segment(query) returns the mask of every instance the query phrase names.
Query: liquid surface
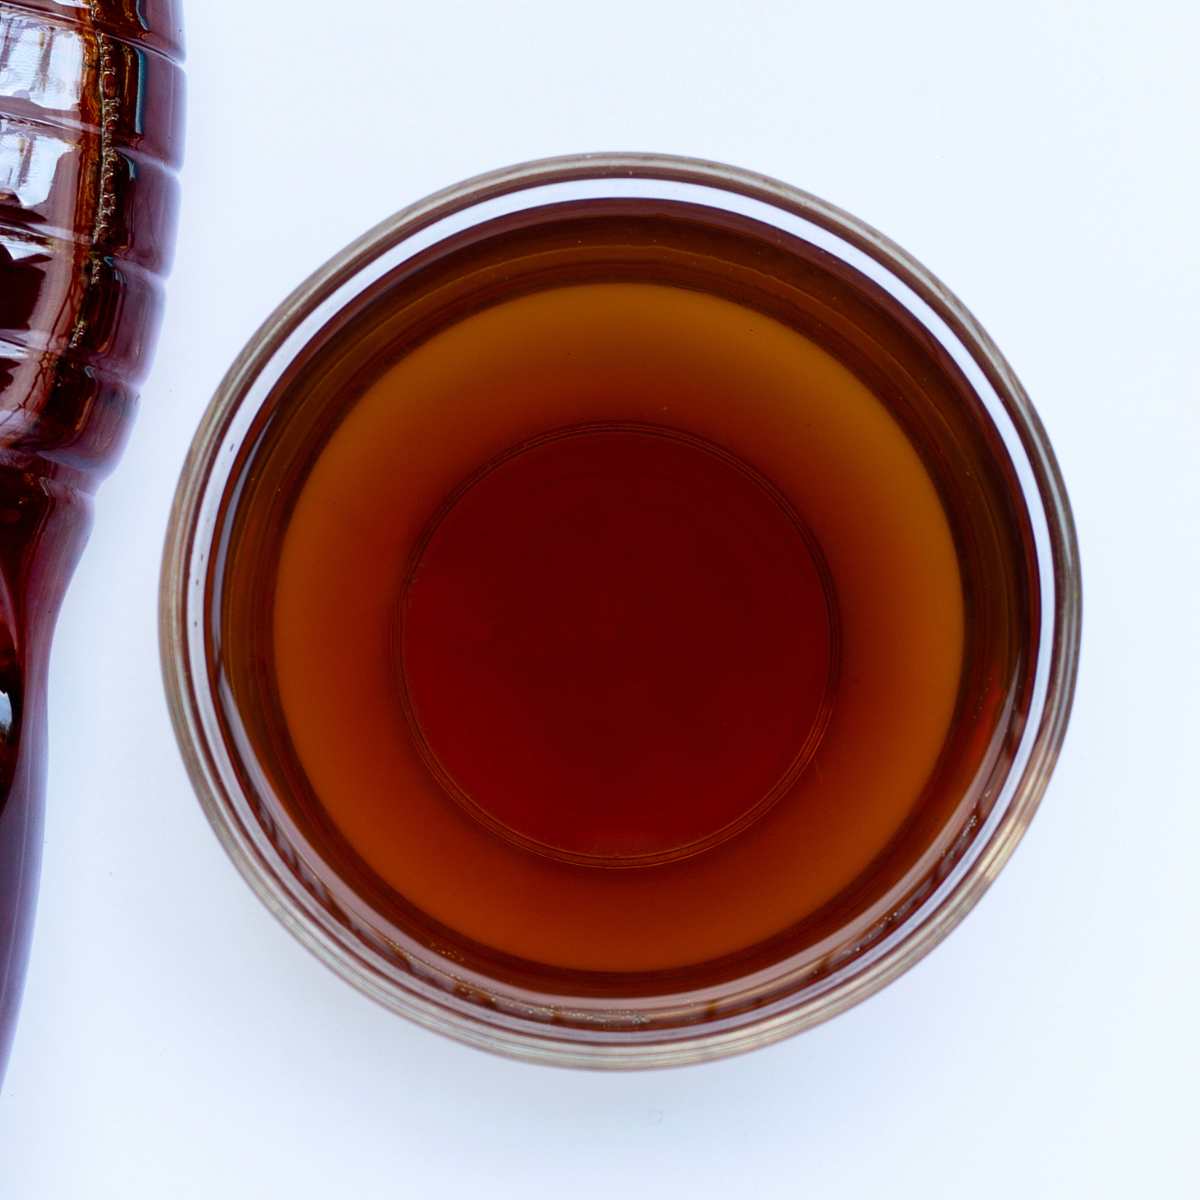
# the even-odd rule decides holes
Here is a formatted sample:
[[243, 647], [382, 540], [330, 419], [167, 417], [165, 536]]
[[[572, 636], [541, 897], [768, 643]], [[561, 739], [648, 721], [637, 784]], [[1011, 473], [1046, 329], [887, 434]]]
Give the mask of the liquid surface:
[[[615, 282], [556, 287], [492, 305], [442, 330], [385, 369], [347, 412], [312, 463], [294, 502], [278, 559], [272, 622], [275, 683], [291, 746], [325, 818], [375, 876], [444, 929], [507, 956], [566, 970], [644, 972], [705, 962], [768, 939], [825, 907], [874, 865], [922, 802], [952, 724], [964, 664], [964, 598], [954, 540], [935, 485], [905, 432], [869, 387], [815, 341], [761, 313], [704, 292], [653, 284]], [[828, 569], [840, 646], [827, 726], [809, 763], [765, 811], [734, 836], [680, 861], [619, 871], [563, 862], [498, 835], [454, 800], [430, 770], [405, 710], [394, 648], [398, 610], [417, 547], [450, 496], [488, 463], [547, 432], [597, 423], [659, 426], [716, 446], [776, 488], [804, 523]], [[477, 654], [444, 663], [464, 708], [443, 695], [434, 735], [486, 806], [521, 832], [583, 850], [599, 829], [603, 852], [664, 847], [716, 824], [687, 793], [704, 770], [649, 762], [653, 739], [625, 746], [644, 784], [658, 770], [659, 808], [642, 789], [635, 803], [613, 777], [588, 780], [589, 801], [579, 807], [523, 811], [548, 768], [530, 761], [525, 795], [494, 790], [498, 770], [507, 788], [521, 787], [520, 755], [502, 730], [490, 761], [486, 752], [504, 692]], [[735, 680], [745, 695], [675, 737], [697, 759], [729, 752], [723, 772], [763, 770], [729, 806], [733, 812], [792, 754], [810, 724], [815, 684], [801, 684], [743, 762], [747, 738], [735, 729], [723, 742], [715, 727], [780, 693], [782, 676], [813, 671], [803, 645], [823, 628], [802, 562], [769, 546], [739, 548], [730, 529], [723, 538], [726, 554], [746, 557], [768, 615], [761, 634], [781, 655], [765, 684]], [[573, 673], [552, 661], [518, 682], [523, 693], [538, 686], [543, 712], [560, 697], [575, 757], [603, 761], [609, 733], [571, 722], [600, 698], [572, 699]], [[734, 639], [745, 642], [752, 619], [720, 590], [721, 562], [692, 562], [665, 585], [701, 589]], [[555, 603], [543, 571], [525, 584], [514, 574], [486, 597], [490, 604], [528, 604], [527, 638]], [[661, 697], [714, 687], [703, 666], [675, 653], [650, 673]], [[637, 508], [625, 490], [618, 522], [599, 528], [609, 553], [628, 539], [638, 547]], [[417, 704], [428, 703], [445, 642], [423, 666]], [[647, 460], [624, 487], [662, 487], [661, 465]], [[737, 520], [745, 538], [780, 536], [759, 515]], [[633, 595], [646, 564], [643, 543], [620, 584]], [[586, 574], [596, 566], [583, 548], [564, 548], [553, 548]], [[485, 714], [469, 707], [495, 685]], [[433, 633], [437, 614], [426, 613], [417, 629]], [[606, 791], [618, 797], [609, 811], [598, 800]]]
[[428, 765], [445, 790], [494, 832], [527, 849], [587, 865], [647, 865], [697, 854], [738, 833], [791, 787], [819, 744], [828, 720], [836, 674], [836, 612], [826, 569], [799, 518], [774, 487], [716, 447], [655, 426], [590, 425], [541, 438], [492, 464], [454, 496], [418, 549], [402, 600], [400, 662], [412, 731]]

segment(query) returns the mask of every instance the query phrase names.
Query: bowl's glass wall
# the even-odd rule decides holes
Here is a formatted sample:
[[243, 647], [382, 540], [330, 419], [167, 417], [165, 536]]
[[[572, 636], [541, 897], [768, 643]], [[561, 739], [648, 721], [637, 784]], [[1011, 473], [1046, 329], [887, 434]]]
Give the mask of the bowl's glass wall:
[[[309, 948], [368, 995], [432, 1028], [482, 1047], [539, 1061], [589, 1066], [647, 1066], [688, 1062], [747, 1049], [810, 1026], [873, 992], [914, 962], [959, 921], [1001, 867], [1033, 815], [1062, 740], [1074, 682], [1079, 633], [1079, 582], [1076, 545], [1065, 491], [1039, 421], [1007, 364], [964, 308], [917, 264], [875, 232], [809, 195], [730, 167], [650, 156], [587, 156], [531, 164], [480, 178], [433, 196], [378, 227], [303, 284], [256, 334], [219, 389], [196, 438], [177, 494], [163, 575], [162, 630], [164, 669], [176, 727], [197, 791], [222, 842], [257, 893]], [[964, 801], [969, 818], [944, 839], [846, 936], [720, 986], [675, 994], [621, 998], [554, 997], [501, 986], [380, 923], [354, 893], [312, 870], [311, 848], [270, 797], [270, 782], [230, 711], [214, 640], [224, 548], [237, 498], [237, 470], [272, 404], [318, 332], [389, 273], [448, 237], [496, 218], [567, 201], [605, 198], [664, 200], [708, 206], [767, 224], [819, 247], [880, 285], [916, 319], [969, 380], [980, 412], [995, 430], [1031, 534], [1039, 612], [1028, 718], [1003, 774], [980, 779]]]

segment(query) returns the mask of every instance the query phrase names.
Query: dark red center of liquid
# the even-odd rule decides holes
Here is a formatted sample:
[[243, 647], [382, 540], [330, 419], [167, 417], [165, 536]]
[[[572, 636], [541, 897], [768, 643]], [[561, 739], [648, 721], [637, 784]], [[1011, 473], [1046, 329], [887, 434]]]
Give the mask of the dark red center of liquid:
[[400, 654], [406, 707], [421, 754], [448, 794], [496, 833], [530, 850], [589, 866], [635, 866], [666, 862], [708, 849], [745, 828], [782, 796], [812, 756], [828, 722], [837, 663], [835, 605], [822, 559], [806, 529], [781, 494], [749, 466], [704, 441], [676, 432], [641, 426], [587, 426], [537, 439], [496, 460], [455, 493], [428, 529], [410, 571], [402, 604]]

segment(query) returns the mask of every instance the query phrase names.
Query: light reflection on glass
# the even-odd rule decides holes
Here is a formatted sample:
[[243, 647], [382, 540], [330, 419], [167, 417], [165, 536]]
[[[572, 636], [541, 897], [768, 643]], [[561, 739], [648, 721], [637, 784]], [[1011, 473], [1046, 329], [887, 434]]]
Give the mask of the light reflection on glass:
[[76, 110], [81, 100], [81, 85], [83, 77], [84, 47], [80, 34], [73, 29], [57, 27], [14, 13], [0, 13], [0, 95], [25, 100], [42, 109], [64, 111]]

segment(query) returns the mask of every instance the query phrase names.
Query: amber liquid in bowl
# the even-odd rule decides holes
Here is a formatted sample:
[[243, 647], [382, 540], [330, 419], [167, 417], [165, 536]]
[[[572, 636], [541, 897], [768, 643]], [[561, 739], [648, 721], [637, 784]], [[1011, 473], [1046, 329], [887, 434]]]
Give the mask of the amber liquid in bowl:
[[1035, 569], [1008, 459], [964, 379], [884, 291], [814, 247], [743, 218], [683, 204], [599, 200], [545, 208], [472, 229], [382, 280], [315, 338], [265, 409], [241, 462], [213, 602], [226, 718], [270, 784], [266, 800], [309, 847], [308, 871], [354, 894], [373, 919], [485, 978], [555, 996], [644, 996], [704, 987], [851, 939], [875, 902], [948, 851], [978, 808], [980, 781], [1002, 770], [1020, 735], [1030, 684]]

